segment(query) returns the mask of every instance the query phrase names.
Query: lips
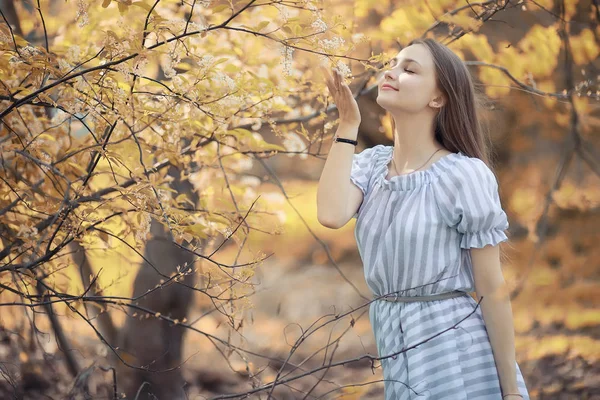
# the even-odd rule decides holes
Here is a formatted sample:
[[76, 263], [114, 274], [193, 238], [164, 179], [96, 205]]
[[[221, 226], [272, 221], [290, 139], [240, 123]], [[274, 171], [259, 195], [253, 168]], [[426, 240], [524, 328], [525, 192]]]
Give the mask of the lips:
[[397, 91], [399, 90], [395, 88], [389, 84], [385, 84], [383, 85], [382, 85], [381, 89], [391, 89]]

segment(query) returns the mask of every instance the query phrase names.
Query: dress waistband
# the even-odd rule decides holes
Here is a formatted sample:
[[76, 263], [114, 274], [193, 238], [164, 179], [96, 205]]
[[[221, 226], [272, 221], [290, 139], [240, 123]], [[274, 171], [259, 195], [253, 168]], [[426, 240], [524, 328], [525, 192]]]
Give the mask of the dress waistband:
[[[378, 299], [393, 302], [407, 302], [428, 301], [439, 300], [469, 295], [467, 292], [455, 290], [455, 291], [438, 294], [425, 296], [407, 296], [387, 295]], [[375, 296], [374, 299], [377, 299]]]

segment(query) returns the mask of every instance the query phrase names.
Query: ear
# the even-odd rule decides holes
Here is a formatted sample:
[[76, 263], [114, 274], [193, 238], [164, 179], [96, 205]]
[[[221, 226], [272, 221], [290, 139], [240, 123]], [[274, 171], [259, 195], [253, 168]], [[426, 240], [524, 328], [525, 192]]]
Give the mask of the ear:
[[440, 108], [445, 104], [445, 100], [443, 95], [439, 94], [441, 95], [439, 95], [430, 101], [429, 106], [435, 108]]

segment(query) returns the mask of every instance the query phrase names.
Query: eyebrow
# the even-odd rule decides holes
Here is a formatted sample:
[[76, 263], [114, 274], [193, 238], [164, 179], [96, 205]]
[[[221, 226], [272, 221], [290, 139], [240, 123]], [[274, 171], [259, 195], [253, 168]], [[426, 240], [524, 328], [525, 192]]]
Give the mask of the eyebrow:
[[[421, 66], [421, 64], [415, 60], [410, 58], [405, 58], [405, 61], [410, 62], [414, 62]], [[398, 62], [398, 57], [396, 57], [394, 58], [389, 62], [393, 61]]]

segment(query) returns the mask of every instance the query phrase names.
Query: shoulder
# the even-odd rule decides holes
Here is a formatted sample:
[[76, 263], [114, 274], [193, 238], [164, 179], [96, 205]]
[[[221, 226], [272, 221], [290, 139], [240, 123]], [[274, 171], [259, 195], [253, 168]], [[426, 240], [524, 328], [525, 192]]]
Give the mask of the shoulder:
[[387, 149], [382, 145], [377, 145], [366, 149], [365, 149], [360, 152], [353, 155], [350, 177], [351, 181], [362, 190], [364, 196], [369, 192], [371, 178], [375, 169], [375, 165], [379, 165], [378, 160], [380, 159], [380, 155]]
[[382, 154], [384, 154], [387, 149], [385, 145], [375, 145], [375, 146], [367, 148], [353, 155], [353, 160], [355, 165], [360, 167], [371, 166], [379, 159]]
[[442, 176], [441, 175], [433, 189], [436, 202], [443, 214], [450, 217], [455, 216], [466, 208], [479, 207], [479, 204], [494, 198], [498, 196], [498, 184], [495, 176], [493, 172], [484, 161], [478, 158], [468, 156], [462, 153], [458, 153], [458, 155]]
[[476, 190], [483, 186], [492, 187], [497, 187], [498, 183], [496, 176], [490, 167], [482, 160], [476, 157], [471, 157], [460, 153], [456, 161], [445, 175], [445, 179], [453, 186], [457, 189]]
[[366, 148], [359, 152], [354, 154], [355, 157], [364, 158], [372, 158], [377, 157], [381, 154], [382, 154], [387, 150], [387, 146], [380, 144], [367, 148]]
[[[508, 222], [499, 197], [498, 182], [492, 169], [481, 159], [461, 154], [460, 159], [455, 162], [442, 181], [434, 190], [434, 197], [441, 212], [441, 216], [448, 226], [456, 226], [459, 232], [466, 235], [461, 243], [462, 248], [475, 247], [481, 247], [479, 243], [495, 241], [507, 238], [503, 233], [497, 233], [498, 229], [508, 229]], [[494, 230], [493, 234], [488, 231]]]

